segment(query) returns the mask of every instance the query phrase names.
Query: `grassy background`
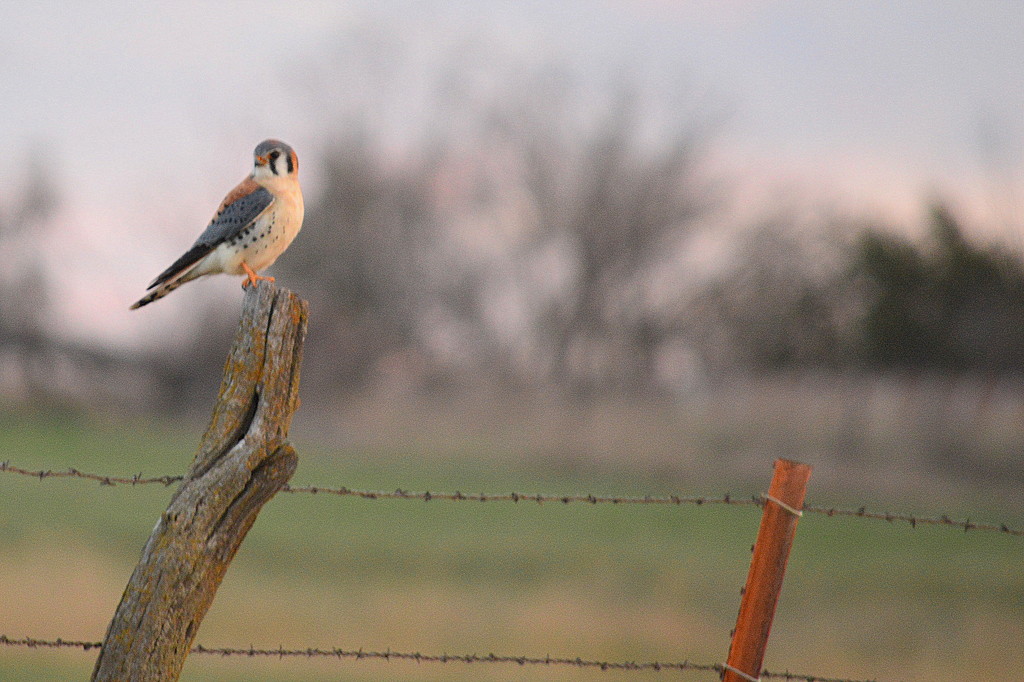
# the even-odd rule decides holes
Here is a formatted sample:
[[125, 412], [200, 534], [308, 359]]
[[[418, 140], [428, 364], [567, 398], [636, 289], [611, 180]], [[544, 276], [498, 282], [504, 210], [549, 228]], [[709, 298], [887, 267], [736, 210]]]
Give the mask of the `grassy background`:
[[[208, 646], [309, 647], [460, 653], [571, 656], [608, 660], [684, 660], [719, 662], [725, 657], [760, 513], [756, 508], [496, 504], [368, 500], [282, 493], [267, 505], [233, 563], [196, 640]], [[1020, 538], [809, 515], [801, 521], [767, 658], [767, 668], [844, 677], [913, 680], [1005, 679], [1005, 671], [1024, 669], [1024, 576]], [[146, 538], [172, 492], [163, 486], [107, 487], [80, 480], [38, 480], [0, 473], [0, 634], [99, 641]], [[709, 495], [758, 493], [768, 485], [772, 457], [759, 460], [753, 478], [686, 477], [676, 468], [605, 459], [595, 462], [496, 452], [486, 441], [471, 436], [443, 441], [335, 447], [297, 440], [301, 463], [292, 484], [446, 491]], [[0, 419], [0, 456], [23, 468], [77, 469], [115, 475], [181, 473], [191, 457], [202, 426], [62, 416], [47, 417], [10, 411]], [[712, 673], [615, 673], [493, 665], [467, 666], [364, 661], [248, 660], [193, 656], [186, 665], [183, 680], [560, 679], [716, 679]], [[1021, 524], [1021, 513], [980, 490], [909, 509], [829, 484], [816, 493], [814, 477], [809, 502], [870, 504], [920, 514], [967, 511], [972, 519]], [[70, 650], [55, 652], [0, 648], [0, 680], [86, 679], [96, 654]], [[711, 452], [709, 470], [733, 470]], [[826, 466], [814, 473], [830, 481]]]

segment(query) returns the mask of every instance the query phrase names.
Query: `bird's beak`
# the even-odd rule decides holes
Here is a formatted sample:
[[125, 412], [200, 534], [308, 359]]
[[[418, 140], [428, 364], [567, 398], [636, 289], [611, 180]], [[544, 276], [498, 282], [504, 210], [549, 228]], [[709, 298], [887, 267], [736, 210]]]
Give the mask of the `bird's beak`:
[[257, 156], [255, 157], [256, 165], [259, 166], [264, 166], [266, 165], [268, 161], [266, 156]]

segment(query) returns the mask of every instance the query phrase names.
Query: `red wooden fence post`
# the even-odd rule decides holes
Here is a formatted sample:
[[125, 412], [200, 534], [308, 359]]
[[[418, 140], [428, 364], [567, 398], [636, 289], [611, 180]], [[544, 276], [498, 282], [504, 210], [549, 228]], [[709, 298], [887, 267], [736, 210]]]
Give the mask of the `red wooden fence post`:
[[782, 585], [785, 570], [812, 469], [809, 465], [778, 458], [775, 463], [774, 475], [766, 497], [757, 538], [723, 677], [723, 682], [741, 682], [759, 679], [769, 635]]

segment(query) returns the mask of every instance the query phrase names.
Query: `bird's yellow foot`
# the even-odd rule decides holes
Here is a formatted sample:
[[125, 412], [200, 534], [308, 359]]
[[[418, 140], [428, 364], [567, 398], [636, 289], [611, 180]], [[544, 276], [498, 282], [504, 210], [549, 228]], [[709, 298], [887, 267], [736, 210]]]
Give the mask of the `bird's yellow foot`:
[[255, 285], [260, 280], [264, 280], [273, 283], [276, 279], [271, 276], [260, 276], [243, 261], [241, 265], [246, 274], [246, 279], [243, 280], [242, 287], [244, 289], [251, 285]]

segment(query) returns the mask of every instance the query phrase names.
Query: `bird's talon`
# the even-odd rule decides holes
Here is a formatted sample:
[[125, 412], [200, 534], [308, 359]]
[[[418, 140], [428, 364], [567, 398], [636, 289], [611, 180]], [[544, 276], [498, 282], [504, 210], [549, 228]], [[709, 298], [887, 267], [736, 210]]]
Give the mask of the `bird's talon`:
[[251, 285], [256, 285], [259, 280], [265, 280], [272, 283], [275, 281], [274, 277], [268, 276], [259, 276], [248, 264], [242, 261], [241, 266], [246, 275], [246, 279], [243, 280], [241, 288], [246, 289]]
[[242, 282], [242, 288], [245, 289], [252, 285], [256, 285], [261, 280], [273, 283], [276, 281], [274, 277], [270, 276], [251, 275], [247, 275], [245, 279]]

